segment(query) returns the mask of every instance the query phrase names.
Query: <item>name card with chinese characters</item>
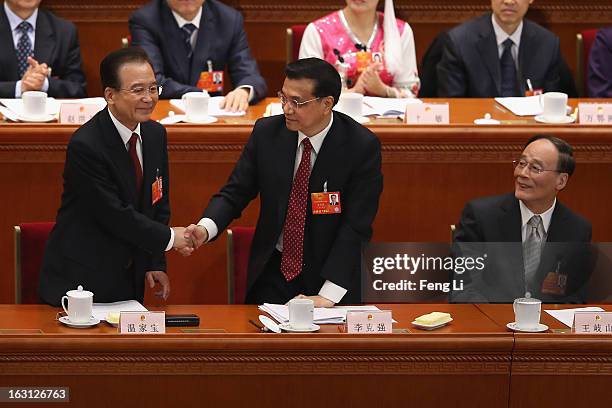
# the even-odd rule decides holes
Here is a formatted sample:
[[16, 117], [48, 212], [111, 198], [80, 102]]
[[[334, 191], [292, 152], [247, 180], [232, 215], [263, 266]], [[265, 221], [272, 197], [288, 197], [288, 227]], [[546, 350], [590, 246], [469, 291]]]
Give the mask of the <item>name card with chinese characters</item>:
[[98, 104], [70, 103], [62, 103], [60, 109], [59, 122], [62, 124], [76, 124], [78, 125], [83, 124], [89, 120], [104, 107]]
[[449, 124], [449, 103], [423, 103], [421, 104], [407, 104], [405, 114], [405, 124], [411, 124], [438, 125], [445, 125]]
[[574, 317], [574, 332], [582, 334], [605, 334], [612, 335], [612, 312], [575, 312]]
[[161, 311], [157, 312], [120, 312], [120, 321], [119, 325], [121, 334], [161, 334], [165, 333], [165, 312]]
[[579, 121], [580, 124], [595, 125], [612, 125], [612, 103], [578, 103]]
[[392, 333], [392, 313], [388, 310], [383, 310], [379, 311], [348, 311], [346, 317], [346, 333], [363, 334], [379, 334]]

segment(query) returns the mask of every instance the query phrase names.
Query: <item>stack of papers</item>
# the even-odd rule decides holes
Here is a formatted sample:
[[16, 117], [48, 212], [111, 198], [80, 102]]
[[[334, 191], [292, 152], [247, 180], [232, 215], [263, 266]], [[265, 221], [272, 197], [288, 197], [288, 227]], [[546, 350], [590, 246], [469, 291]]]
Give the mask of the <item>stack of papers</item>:
[[542, 108], [539, 95], [535, 96], [523, 97], [499, 97], [495, 98], [496, 102], [508, 109], [515, 115], [520, 116], [534, 116], [542, 114]]
[[390, 116], [394, 117], [404, 115], [407, 104], [422, 104], [421, 100], [413, 98], [393, 98], [371, 97], [367, 96], [363, 98], [362, 116], [376, 115], [381, 116]]
[[582, 308], [577, 308], [557, 310], [545, 310], [546, 314], [547, 313], [562, 323], [571, 328], [573, 325], [575, 312], [603, 312], [604, 309], [597, 307], [584, 307]]
[[[210, 97], [209, 101], [208, 110], [208, 115], [217, 117], [218, 116], [244, 116], [246, 113], [246, 111], [231, 112], [219, 108], [219, 103], [223, 100], [224, 96], [216, 96], [214, 97]], [[184, 112], [185, 112], [185, 107], [184, 103], [182, 99], [170, 99], [170, 104]]]
[[[337, 306], [332, 308], [315, 308], [314, 311], [313, 323], [318, 325], [323, 324], [343, 324], [346, 320], [346, 315], [347, 311], [379, 311], [378, 307], [374, 306]], [[289, 322], [289, 314], [288, 305], [264, 303], [265, 304], [259, 306], [259, 310], [267, 313], [280, 323], [283, 324]]]
[[135, 300], [131, 300], [127, 301], [123, 301], [111, 303], [94, 303], [92, 313], [94, 317], [100, 320], [105, 320], [109, 313], [114, 312], [118, 313], [123, 312], [135, 311], [136, 312], [144, 312], [149, 311], [141, 304]]

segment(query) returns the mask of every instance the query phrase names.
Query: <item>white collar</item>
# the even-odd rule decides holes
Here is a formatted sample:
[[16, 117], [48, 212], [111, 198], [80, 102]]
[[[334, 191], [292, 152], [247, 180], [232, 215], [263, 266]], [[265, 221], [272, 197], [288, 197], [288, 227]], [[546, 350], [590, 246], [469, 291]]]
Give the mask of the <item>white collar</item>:
[[[553, 212], [556, 205], [556, 197], [551, 207], [541, 214], [539, 214], [542, 219], [542, 221], [545, 233], [547, 233], [550, 225]], [[520, 200], [519, 200], [522, 222], [521, 227], [524, 227], [528, 222], [535, 214]]]
[[179, 27], [180, 28], [181, 28], [186, 24], [190, 23], [193, 24], [198, 30], [200, 27], [200, 23], [202, 12], [202, 7], [201, 5], [196, 15], [193, 20], [189, 21], [185, 19], [176, 12], [175, 11], [171, 9], [171, 11]]
[[329, 123], [322, 131], [313, 136], [309, 137], [300, 131], [298, 131], [298, 147], [305, 138], [309, 138], [309, 140], [317, 156], [324, 140], [332, 125], [333, 121], [333, 112], [332, 114]]
[[8, 19], [10, 25], [11, 31], [15, 31], [18, 25], [23, 21], [29, 22], [32, 26], [34, 31], [36, 30], [36, 25], [38, 10], [38, 8], [35, 9], [31, 16], [26, 19], [27, 20], [22, 20], [21, 17], [17, 16], [8, 6], [6, 2], [4, 2], [4, 9]]
[[496, 41], [498, 46], [502, 46], [503, 42], [509, 37], [518, 48], [520, 44], [520, 42], [523, 26], [523, 22], [522, 20], [514, 32], [510, 35], [507, 34], [497, 22], [493, 14], [491, 14], [491, 18], [494, 31], [496, 37]]
[[124, 125], [117, 119], [113, 115], [109, 107], [108, 112], [110, 117], [118, 132], [120, 136], [123, 141], [124, 145], [127, 145], [133, 133], [138, 134], [138, 140], [142, 143], [140, 123], [136, 126], [134, 131], [131, 130]]

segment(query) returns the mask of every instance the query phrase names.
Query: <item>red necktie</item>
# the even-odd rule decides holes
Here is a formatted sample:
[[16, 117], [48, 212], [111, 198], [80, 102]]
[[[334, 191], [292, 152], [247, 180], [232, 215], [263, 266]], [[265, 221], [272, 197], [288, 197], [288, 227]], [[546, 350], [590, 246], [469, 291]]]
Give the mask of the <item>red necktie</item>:
[[138, 157], [136, 148], [138, 139], [138, 134], [133, 133], [129, 141], [129, 149], [128, 151], [132, 161], [136, 177], [136, 189], [138, 196], [141, 194], [142, 188], [143, 178], [143, 174], [141, 164]]
[[283, 249], [281, 261], [281, 270], [287, 281], [291, 281], [299, 275], [302, 270], [304, 231], [308, 195], [311, 155], [312, 146], [308, 138], [302, 141], [303, 149], [301, 160], [293, 181], [283, 233]]

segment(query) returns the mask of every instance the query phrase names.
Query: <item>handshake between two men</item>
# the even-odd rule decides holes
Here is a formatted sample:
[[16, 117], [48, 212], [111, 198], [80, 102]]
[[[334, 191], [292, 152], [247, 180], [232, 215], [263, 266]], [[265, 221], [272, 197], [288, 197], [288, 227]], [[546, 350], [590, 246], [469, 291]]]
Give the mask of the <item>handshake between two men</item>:
[[174, 239], [173, 248], [183, 256], [189, 256], [204, 243], [208, 241], [208, 231], [202, 226], [192, 224], [187, 227], [172, 227], [174, 234]]

